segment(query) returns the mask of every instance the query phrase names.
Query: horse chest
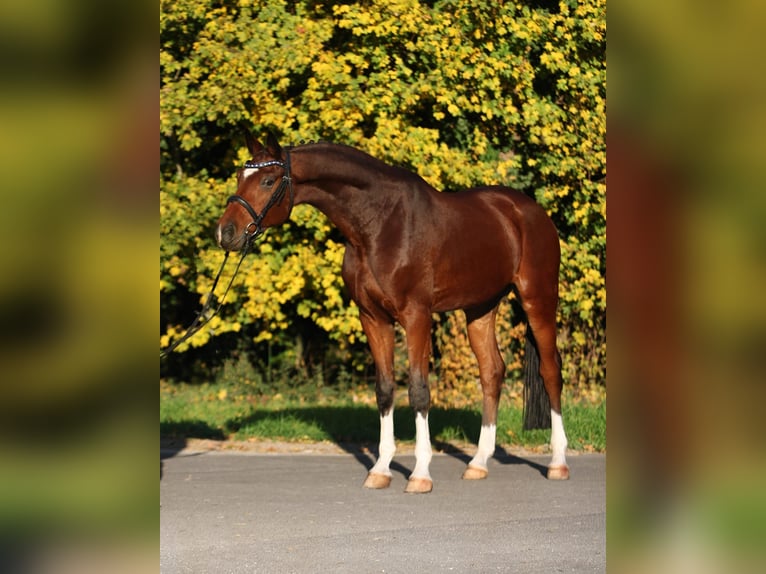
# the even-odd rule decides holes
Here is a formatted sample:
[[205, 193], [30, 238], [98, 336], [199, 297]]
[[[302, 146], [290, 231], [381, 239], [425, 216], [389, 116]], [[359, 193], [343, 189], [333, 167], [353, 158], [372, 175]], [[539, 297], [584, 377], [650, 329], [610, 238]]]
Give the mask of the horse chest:
[[342, 277], [351, 297], [361, 309], [373, 314], [382, 311], [395, 319], [398, 314], [398, 304], [391, 295], [390, 288], [386, 288], [388, 282], [381, 279], [387, 275], [379, 271], [375, 272], [371, 262], [353, 247], [347, 246], [342, 268]]

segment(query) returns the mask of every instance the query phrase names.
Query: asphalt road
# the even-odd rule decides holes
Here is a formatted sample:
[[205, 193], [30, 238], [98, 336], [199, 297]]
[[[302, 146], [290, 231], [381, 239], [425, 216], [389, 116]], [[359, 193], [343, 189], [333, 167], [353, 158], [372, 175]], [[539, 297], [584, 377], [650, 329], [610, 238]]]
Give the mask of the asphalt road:
[[347, 573], [537, 572], [605, 572], [605, 455], [570, 455], [571, 480], [562, 482], [548, 481], [542, 475], [549, 456], [513, 456], [499, 451], [490, 462], [488, 480], [464, 481], [460, 478], [465, 465], [466, 455], [435, 454], [431, 465], [434, 492], [422, 496], [403, 493], [406, 477], [414, 466], [413, 455], [396, 456], [392, 469], [395, 477], [388, 490], [372, 491], [361, 487], [372, 457], [362, 452], [343, 454], [266, 454], [231, 452], [161, 452], [161, 573]]

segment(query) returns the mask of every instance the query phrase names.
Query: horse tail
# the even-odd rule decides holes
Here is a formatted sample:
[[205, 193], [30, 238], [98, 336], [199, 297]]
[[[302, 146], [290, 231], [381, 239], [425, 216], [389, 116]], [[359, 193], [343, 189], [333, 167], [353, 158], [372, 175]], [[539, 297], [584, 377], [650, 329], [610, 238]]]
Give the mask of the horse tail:
[[537, 347], [531, 327], [527, 323], [525, 350], [524, 385], [524, 405], [523, 426], [524, 430], [551, 428], [550, 402], [539, 371], [540, 365]]

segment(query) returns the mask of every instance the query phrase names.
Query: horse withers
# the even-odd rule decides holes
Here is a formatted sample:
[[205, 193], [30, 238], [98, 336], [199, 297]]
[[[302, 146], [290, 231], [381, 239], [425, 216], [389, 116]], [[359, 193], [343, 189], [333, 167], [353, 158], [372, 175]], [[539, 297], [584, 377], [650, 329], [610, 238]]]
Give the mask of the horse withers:
[[433, 313], [462, 309], [466, 314], [469, 342], [478, 362], [483, 396], [483, 415], [477, 451], [463, 474], [463, 479], [484, 479], [488, 473], [487, 461], [495, 451], [498, 402], [506, 368], [495, 337], [495, 321], [499, 302], [515, 287], [528, 320], [528, 367], [531, 354], [540, 362], [527, 377], [544, 385], [543, 419], [524, 422], [528, 429], [550, 422], [552, 455], [547, 474], [549, 479], [566, 479], [570, 476], [565, 456], [567, 443], [561, 413], [562, 378], [556, 340], [556, 316], [560, 254], [558, 234], [551, 219], [535, 201], [519, 191], [497, 186], [476, 188], [453, 193], [440, 193], [413, 172], [386, 164], [352, 147], [328, 143], [314, 143], [283, 149], [271, 135], [264, 146], [248, 135], [247, 142], [252, 157], [238, 173], [238, 186], [218, 224], [215, 237], [223, 249], [237, 252], [268, 228], [288, 221], [293, 205], [308, 203], [323, 212], [347, 240], [341, 275], [358, 311], [376, 367], [376, 395], [380, 418], [379, 457], [364, 481], [367, 488], [387, 488], [391, 481], [390, 465], [396, 450], [393, 427], [395, 322], [404, 327], [409, 361], [408, 399], [415, 413], [416, 432], [415, 465], [405, 492], [426, 493], [434, 486], [428, 469], [432, 455], [428, 422], [430, 403], [428, 374]]

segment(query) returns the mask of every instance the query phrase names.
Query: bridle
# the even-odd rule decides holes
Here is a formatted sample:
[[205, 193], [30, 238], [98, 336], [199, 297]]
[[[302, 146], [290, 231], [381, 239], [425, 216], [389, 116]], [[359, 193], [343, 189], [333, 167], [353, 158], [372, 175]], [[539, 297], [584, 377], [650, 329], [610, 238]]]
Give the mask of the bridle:
[[292, 180], [290, 173], [290, 152], [285, 150], [285, 161], [271, 160], [260, 162], [247, 161], [243, 169], [259, 169], [275, 165], [283, 168], [284, 172], [279, 184], [260, 213], [256, 212], [246, 199], [239, 195], [232, 195], [227, 200], [227, 204], [236, 203], [242, 206], [253, 219], [246, 227], [244, 232], [246, 245], [250, 244], [265, 232], [262, 223], [267, 213], [273, 206], [281, 203], [287, 189], [289, 189], [289, 199], [288, 218], [294, 204], [294, 192]]

